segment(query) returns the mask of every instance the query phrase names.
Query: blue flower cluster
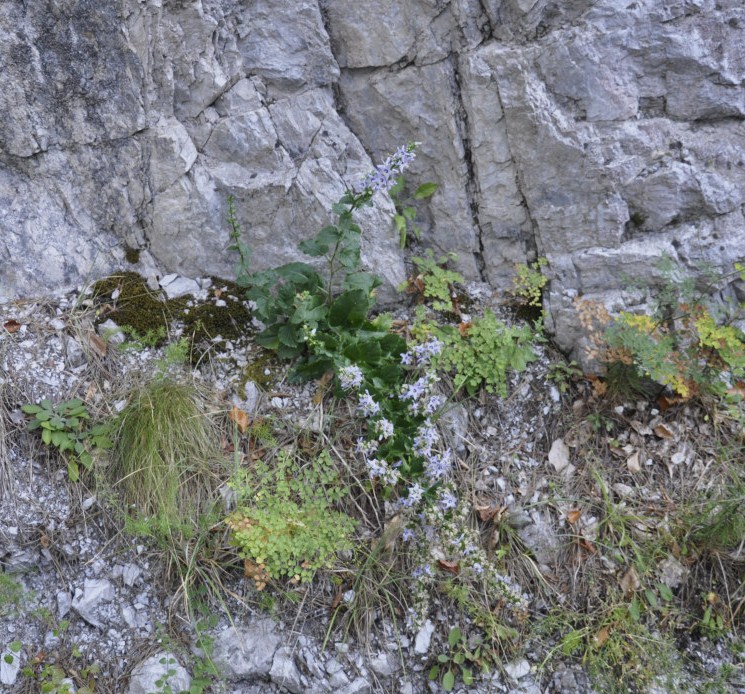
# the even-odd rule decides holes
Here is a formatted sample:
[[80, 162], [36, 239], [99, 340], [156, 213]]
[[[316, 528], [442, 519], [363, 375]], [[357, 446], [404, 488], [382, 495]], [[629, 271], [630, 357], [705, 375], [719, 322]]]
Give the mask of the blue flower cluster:
[[[378, 480], [391, 491], [397, 490], [401, 495], [393, 507], [413, 518], [426, 499], [445, 514], [457, 507], [458, 497], [447, 485], [452, 469], [452, 453], [441, 441], [434, 418], [445, 402], [445, 397], [432, 392], [438, 379], [431, 365], [432, 358], [441, 352], [444, 344], [435, 338], [424, 343], [411, 346], [401, 357], [401, 364], [409, 367], [415, 381], [400, 385], [397, 394], [390, 393], [385, 397], [365, 380], [365, 374], [358, 365], [349, 365], [339, 370], [338, 374], [342, 390], [356, 393], [358, 414], [369, 420], [367, 435], [357, 440], [357, 451], [363, 457], [370, 479]], [[402, 482], [406, 483], [404, 488], [399, 488]]]
[[405, 146], [400, 146], [383, 164], [379, 165], [356, 183], [353, 188], [354, 194], [361, 195], [368, 192], [376, 192], [380, 190], [390, 190], [395, 183], [397, 178], [403, 171], [415, 158], [416, 143], [410, 143]]

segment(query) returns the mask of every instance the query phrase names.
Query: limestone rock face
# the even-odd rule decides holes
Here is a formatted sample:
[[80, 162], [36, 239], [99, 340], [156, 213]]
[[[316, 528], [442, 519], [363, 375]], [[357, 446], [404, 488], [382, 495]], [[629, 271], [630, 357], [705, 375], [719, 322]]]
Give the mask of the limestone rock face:
[[[430, 179], [440, 185], [436, 195], [417, 205], [424, 246], [457, 253], [459, 271], [500, 288], [509, 284], [515, 263], [546, 256], [548, 324], [567, 348], [579, 340], [574, 300], [577, 296], [601, 300], [613, 309], [639, 300], [629, 283], [658, 282], [657, 260], [667, 254], [687, 272], [703, 273], [705, 266], [726, 271], [745, 255], [745, 9], [739, 0], [639, 0], [620, 8], [617, 0], [422, 0], [352, 3], [345, 0], [120, 0], [108, 2], [11, 1], [0, 14], [0, 296], [24, 295], [65, 287], [124, 266], [125, 247], [141, 249], [141, 267], [186, 275], [231, 275], [234, 260], [225, 252], [227, 197], [232, 194], [256, 270], [297, 258], [296, 243], [331, 221], [330, 206], [355, 179], [408, 139], [422, 142], [409, 177], [409, 190]], [[385, 278], [389, 290], [405, 277], [390, 200], [384, 197], [361, 215], [365, 262]]]

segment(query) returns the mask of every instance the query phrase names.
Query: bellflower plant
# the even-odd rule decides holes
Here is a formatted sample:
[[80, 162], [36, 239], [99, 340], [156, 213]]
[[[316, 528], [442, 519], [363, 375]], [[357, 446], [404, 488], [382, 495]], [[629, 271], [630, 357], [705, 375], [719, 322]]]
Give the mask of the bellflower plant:
[[389, 381], [384, 380], [376, 369], [364, 364], [354, 364], [343, 367], [338, 372], [340, 389], [346, 394], [356, 396], [358, 414], [367, 420], [367, 436], [358, 442], [357, 451], [363, 457], [371, 480], [383, 486], [383, 494], [394, 502], [394, 507], [409, 514], [415, 513], [424, 502], [438, 503], [446, 510], [455, 507], [458, 498], [451, 493], [444, 494], [437, 489], [450, 478], [452, 466], [452, 454], [442, 443], [434, 419], [446, 400], [433, 391], [439, 379], [431, 366], [431, 359], [441, 351], [442, 343], [434, 338], [422, 344], [416, 344], [398, 355], [397, 363], [388, 364], [388, 374], [394, 374], [395, 378]]

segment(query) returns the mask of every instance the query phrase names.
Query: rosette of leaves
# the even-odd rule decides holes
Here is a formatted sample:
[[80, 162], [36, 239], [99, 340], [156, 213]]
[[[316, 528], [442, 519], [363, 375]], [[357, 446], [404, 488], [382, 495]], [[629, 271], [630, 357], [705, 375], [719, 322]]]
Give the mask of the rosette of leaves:
[[68, 476], [72, 482], [78, 482], [80, 474], [79, 466], [82, 465], [86, 470], [90, 470], [93, 464], [92, 449], [110, 449], [112, 445], [110, 426], [101, 423], [88, 429], [84, 424], [90, 419], [90, 415], [82, 400], [72, 399], [55, 405], [47, 398], [36, 404], [27, 404], [20, 409], [32, 417], [28, 424], [29, 431], [39, 430], [42, 440], [45, 445], [54, 447], [67, 458], [67, 466]]
[[457, 387], [464, 387], [470, 395], [474, 395], [483, 386], [487, 392], [494, 393], [503, 397], [507, 396], [507, 374], [510, 370], [518, 372], [523, 371], [529, 363], [535, 360], [536, 356], [531, 343], [536, 337], [536, 332], [527, 326], [521, 327], [509, 326], [497, 319], [492, 311], [486, 310], [482, 318], [476, 320], [462, 330], [443, 331], [442, 335], [445, 345], [441, 353], [435, 360], [437, 368], [455, 372], [455, 382]]
[[453, 627], [448, 634], [449, 652], [438, 655], [437, 663], [429, 670], [429, 679], [433, 681], [439, 679], [444, 690], [448, 692], [454, 689], [458, 673], [464, 685], [471, 686], [474, 682], [474, 670], [486, 674], [489, 670], [488, 655], [483, 644], [483, 637], [475, 636], [468, 640], [459, 627]]
[[341, 483], [328, 453], [323, 452], [312, 462], [302, 465], [286, 451], [270, 464], [260, 461], [231, 483], [239, 498], [239, 507], [226, 521], [231, 531], [231, 541], [238, 548], [241, 557], [261, 578], [256, 587], [263, 588], [266, 578], [278, 579], [284, 577], [299, 583], [311, 580], [316, 570], [331, 566], [337, 552], [352, 549], [351, 537], [356, 522], [344, 513], [334, 510], [333, 506], [349, 494], [349, 489]]

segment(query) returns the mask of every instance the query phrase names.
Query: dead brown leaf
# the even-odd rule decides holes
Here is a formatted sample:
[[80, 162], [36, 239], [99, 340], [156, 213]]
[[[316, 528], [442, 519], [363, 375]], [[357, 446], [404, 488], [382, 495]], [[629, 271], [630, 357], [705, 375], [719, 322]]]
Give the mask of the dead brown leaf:
[[14, 319], [10, 319], [3, 324], [3, 326], [7, 332], [12, 334], [18, 331], [21, 327], [21, 323], [20, 323]]
[[603, 627], [594, 635], [592, 640], [594, 647], [599, 648], [603, 646], [607, 641], [610, 635], [610, 631], [608, 627]]
[[581, 515], [581, 511], [578, 509], [573, 509], [567, 513], [567, 520], [571, 525], [575, 525], [580, 519]]
[[660, 423], [654, 427], [654, 433], [657, 437], [667, 439], [672, 439], [675, 435], [671, 428], [664, 423]]
[[450, 561], [441, 559], [437, 561], [439, 568], [440, 568], [454, 575], [458, 575], [460, 571], [460, 566], [459, 562], [455, 561]]
[[483, 522], [487, 522], [498, 516], [501, 516], [504, 511], [504, 507], [500, 507], [495, 505], [491, 505], [487, 506], [479, 506], [475, 508], [480, 520]]
[[639, 460], [639, 451], [635, 451], [632, 455], [627, 458], [626, 461], [627, 468], [632, 474], [640, 472], [641, 466]]
[[620, 581], [620, 586], [626, 598], [632, 595], [635, 591], [639, 589], [641, 585], [639, 577], [634, 566], [631, 566], [622, 577]]
[[249, 415], [243, 410], [234, 405], [229, 413], [229, 419], [235, 423], [241, 434], [245, 434], [250, 424]]
[[93, 332], [89, 332], [87, 336], [88, 343], [95, 354], [101, 358], [105, 357], [107, 353], [107, 344], [100, 336]]

